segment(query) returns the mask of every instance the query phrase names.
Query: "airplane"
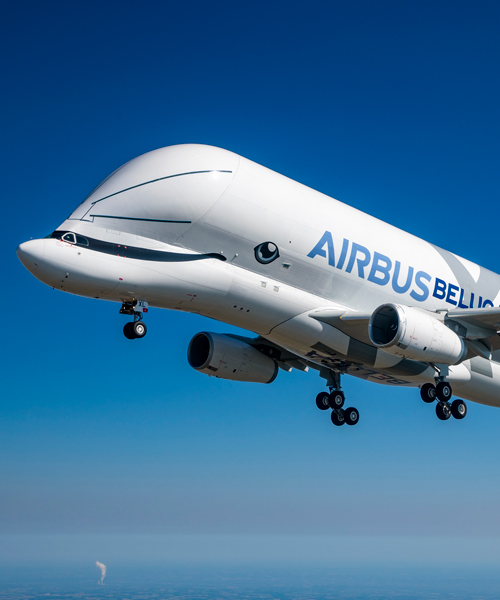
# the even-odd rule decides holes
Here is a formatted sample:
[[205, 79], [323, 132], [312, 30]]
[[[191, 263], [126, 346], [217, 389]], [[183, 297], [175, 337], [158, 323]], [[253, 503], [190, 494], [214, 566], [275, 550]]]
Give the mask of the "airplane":
[[[195, 313], [253, 332], [256, 337], [201, 331], [190, 340], [187, 353], [189, 364], [197, 371], [214, 377], [245, 382], [272, 383], [280, 371], [315, 369], [325, 381], [327, 390], [316, 395], [317, 408], [329, 411], [334, 426], [358, 424], [360, 412], [354, 407], [346, 408], [341, 376], [350, 375], [380, 384], [420, 388], [421, 399], [434, 404], [439, 420], [462, 419], [468, 414], [465, 400], [500, 407], [500, 276], [473, 263], [229, 151], [207, 145], [185, 144], [155, 149], [122, 165], [95, 188], [59, 227], [45, 238], [22, 242], [16, 250], [21, 263], [40, 281], [63, 292], [121, 303], [120, 313], [132, 317], [123, 328], [128, 340], [143, 339], [147, 331], [144, 317], [152, 307]], [[453, 399], [452, 385], [462, 398]]]

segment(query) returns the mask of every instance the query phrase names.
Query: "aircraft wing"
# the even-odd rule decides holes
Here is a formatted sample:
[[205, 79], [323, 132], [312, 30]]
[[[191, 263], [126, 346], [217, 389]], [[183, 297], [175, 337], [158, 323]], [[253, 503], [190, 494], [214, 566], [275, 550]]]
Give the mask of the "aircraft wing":
[[456, 309], [450, 310], [447, 314], [447, 318], [464, 326], [467, 332], [463, 336], [466, 340], [470, 350], [479, 355], [487, 359], [491, 359], [491, 353], [500, 349], [500, 309], [497, 307], [488, 307], [480, 309]]
[[310, 317], [334, 327], [338, 329], [347, 335], [367, 344], [372, 345], [368, 332], [368, 326], [371, 314], [369, 313], [362, 313], [340, 308], [322, 308], [309, 313]]
[[[491, 335], [500, 331], [500, 308], [494, 307], [488, 307], [480, 309], [455, 309], [448, 311], [447, 317], [454, 320], [458, 320], [478, 328], [489, 330], [486, 334]], [[319, 321], [338, 327], [343, 325], [349, 328], [368, 325], [371, 313], [361, 313], [349, 310], [337, 308], [325, 309], [320, 309], [310, 313], [311, 317]]]
[[[467, 342], [468, 347], [475, 354], [490, 359], [493, 351], [500, 349], [500, 309], [494, 306], [481, 309], [454, 309], [447, 312], [447, 318], [462, 325], [464, 329], [460, 334]], [[372, 344], [368, 332], [368, 326], [371, 314], [358, 312], [341, 308], [322, 308], [310, 313], [310, 317], [335, 327], [347, 335], [367, 344]]]
[[495, 333], [500, 331], [500, 308], [494, 307], [486, 307], [488, 308], [476, 309], [453, 309], [448, 312], [448, 317], [452, 319], [458, 319], [473, 326], [490, 330]]

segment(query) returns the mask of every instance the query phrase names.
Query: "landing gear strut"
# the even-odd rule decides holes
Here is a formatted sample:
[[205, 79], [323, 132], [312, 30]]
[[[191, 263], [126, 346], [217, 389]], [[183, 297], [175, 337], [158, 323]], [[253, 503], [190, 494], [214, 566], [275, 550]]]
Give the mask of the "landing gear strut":
[[359, 420], [359, 413], [357, 409], [352, 407], [345, 409], [343, 407], [345, 401], [345, 397], [344, 393], [341, 389], [341, 373], [327, 368], [322, 368], [320, 372], [321, 377], [325, 378], [329, 389], [329, 393], [325, 392], [319, 393], [316, 398], [316, 405], [321, 410], [332, 409], [331, 418], [333, 425], [340, 426], [345, 423], [349, 425], [355, 425]]
[[463, 400], [457, 399], [450, 403], [452, 396], [452, 389], [446, 378], [449, 372], [448, 366], [442, 364], [439, 368], [435, 365], [431, 365], [435, 368], [437, 375], [435, 378], [436, 386], [428, 383], [421, 386], [420, 393], [422, 400], [427, 403], [431, 403], [437, 400], [436, 413], [439, 420], [447, 420], [452, 416], [456, 419], [463, 419], [467, 413], [467, 405]]
[[148, 303], [144, 301], [139, 301], [134, 303], [130, 302], [124, 302], [120, 310], [120, 314], [132, 315], [135, 321], [126, 323], [123, 329], [124, 334], [127, 339], [138, 339], [142, 338], [146, 335], [147, 331], [146, 325], [143, 321], [143, 314], [148, 312]]

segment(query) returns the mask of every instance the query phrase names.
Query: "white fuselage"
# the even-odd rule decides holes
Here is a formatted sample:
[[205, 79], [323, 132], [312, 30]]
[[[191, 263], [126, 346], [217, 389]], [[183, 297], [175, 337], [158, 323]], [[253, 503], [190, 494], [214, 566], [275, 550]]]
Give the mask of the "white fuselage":
[[[314, 310], [332, 308], [368, 314], [383, 303], [392, 302], [433, 312], [459, 308], [498, 306], [500, 298], [499, 276], [344, 204], [230, 152], [206, 146], [184, 145], [157, 150], [132, 160], [103, 182], [59, 228], [107, 244], [104, 251], [54, 238], [29, 241], [19, 247], [18, 253], [24, 265], [45, 284], [74, 294], [119, 302], [145, 300], [152, 306], [201, 314], [254, 332], [303, 359], [323, 366], [331, 359], [320, 349], [325, 346], [347, 356], [352, 335], [309, 316]], [[500, 363], [477, 357], [450, 368], [449, 378], [458, 394], [473, 401], [500, 406]], [[430, 366], [417, 373], [399, 374], [390, 370], [399, 360], [379, 349], [370, 364], [359, 359], [347, 368], [348, 373], [382, 383], [413, 386], [433, 381], [434, 371]], [[276, 259], [266, 264], [256, 260], [256, 247], [268, 242], [279, 251]], [[180, 260], [149, 260], [147, 251], [175, 253]], [[138, 258], [130, 248], [146, 250], [145, 258]], [[360, 332], [358, 340], [369, 346], [366, 333]], [[185, 258], [212, 254], [198, 261]]]

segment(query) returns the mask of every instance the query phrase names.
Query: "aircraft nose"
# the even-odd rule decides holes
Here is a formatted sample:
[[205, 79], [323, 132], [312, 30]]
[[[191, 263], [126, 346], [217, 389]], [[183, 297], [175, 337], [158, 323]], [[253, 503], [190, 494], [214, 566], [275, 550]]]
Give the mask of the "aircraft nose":
[[16, 252], [18, 257], [21, 262], [30, 272], [35, 273], [44, 255], [45, 245], [45, 240], [41, 239], [37, 239], [33, 240], [30, 240], [19, 245]]

